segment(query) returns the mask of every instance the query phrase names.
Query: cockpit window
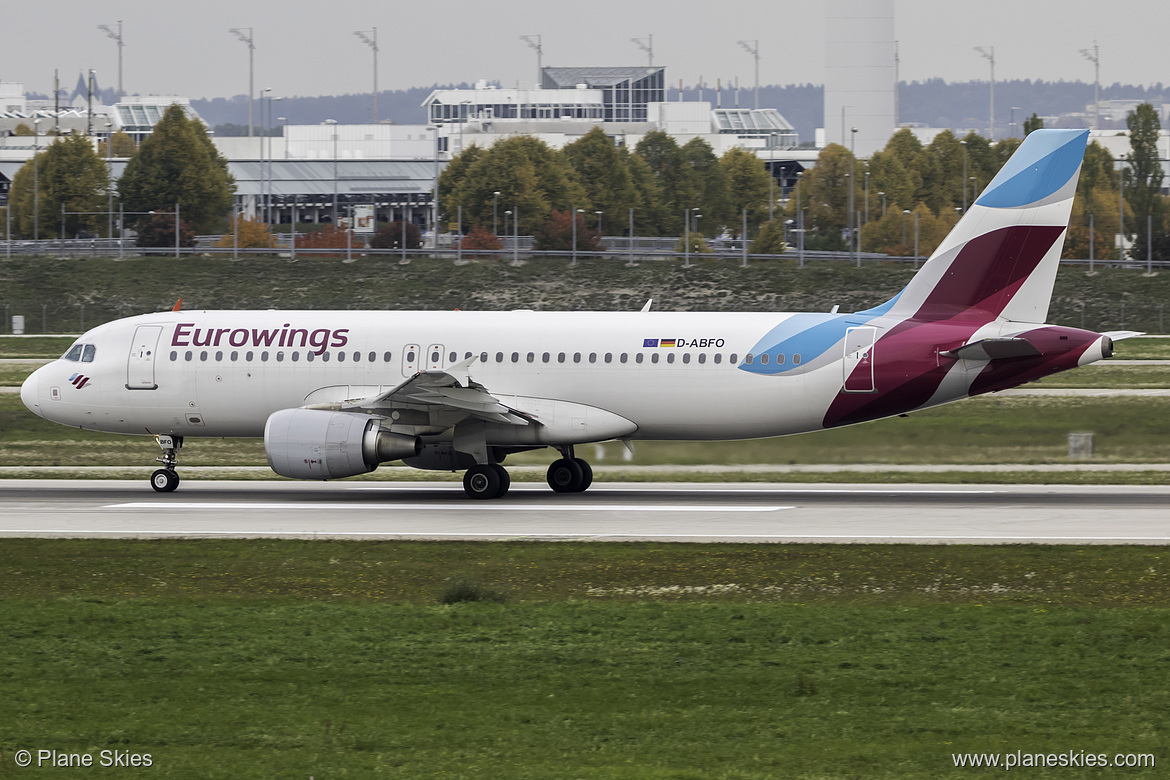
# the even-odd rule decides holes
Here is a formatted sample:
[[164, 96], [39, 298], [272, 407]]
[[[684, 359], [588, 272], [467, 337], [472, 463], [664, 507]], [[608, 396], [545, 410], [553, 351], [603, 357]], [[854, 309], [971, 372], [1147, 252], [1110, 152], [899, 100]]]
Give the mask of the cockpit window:
[[71, 348], [63, 357], [63, 359], [68, 361], [77, 362], [81, 360], [83, 348], [84, 345], [80, 344], [74, 344]]
[[94, 361], [96, 350], [96, 345], [86, 344], [83, 349], [82, 362], [89, 363]]

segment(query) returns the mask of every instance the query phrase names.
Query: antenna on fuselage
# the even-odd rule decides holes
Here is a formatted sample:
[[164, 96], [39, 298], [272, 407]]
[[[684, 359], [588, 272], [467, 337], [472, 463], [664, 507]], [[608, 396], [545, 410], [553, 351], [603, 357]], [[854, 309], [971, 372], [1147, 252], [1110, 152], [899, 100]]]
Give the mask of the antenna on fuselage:
[[646, 303], [640, 310], [642, 312], [646, 312], [650, 311], [653, 301], [652, 297]]

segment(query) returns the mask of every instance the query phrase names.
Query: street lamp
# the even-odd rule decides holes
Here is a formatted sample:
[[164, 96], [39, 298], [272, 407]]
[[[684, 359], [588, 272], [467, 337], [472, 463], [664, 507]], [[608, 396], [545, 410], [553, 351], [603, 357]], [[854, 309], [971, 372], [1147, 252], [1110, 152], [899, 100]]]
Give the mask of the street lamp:
[[903, 214], [902, 225], [902, 241], [903, 247], [906, 243], [906, 216], [910, 213], [908, 209], [904, 209], [902, 213]]
[[436, 125], [431, 125], [426, 128], [433, 131], [434, 137], [433, 151], [434, 155], [433, 171], [433, 175], [432, 222], [433, 248], [438, 250], [438, 211], [439, 189], [439, 127]]
[[1091, 54], [1088, 49], [1081, 49], [1080, 52], [1085, 58], [1093, 63], [1095, 67], [1094, 96], [1094, 114], [1092, 126], [1093, 130], [1099, 130], [1099, 119], [1100, 115], [1099, 108], [1099, 51], [1097, 42], [1094, 40]]
[[962, 197], [963, 203], [962, 210], [962, 214], [965, 214], [967, 210], [967, 191], [966, 187], [968, 163], [967, 142], [966, 140], [960, 140], [959, 142], [962, 147], [963, 157], [963, 193]]
[[980, 53], [985, 59], [989, 60], [990, 66], [990, 102], [989, 125], [989, 141], [994, 142], [994, 95], [995, 73], [995, 53], [994, 46], [983, 47], [979, 46], [973, 48]]
[[[253, 137], [253, 106], [254, 84], [254, 49], [253, 28], [232, 28], [228, 31], [233, 34], [248, 46], [249, 52], [249, 86], [248, 90], [249, 100], [248, 129], [248, 137]], [[244, 30], [247, 30], [247, 35], [244, 34]]]
[[848, 200], [849, 212], [847, 216], [847, 224], [849, 229], [851, 248], [854, 242], [855, 218], [854, 214], [855, 166], [855, 141], [858, 128], [856, 126], [851, 127], [850, 142], [850, 172], [848, 184]]
[[882, 217], [884, 218], [886, 214], [887, 206], [886, 198], [886, 194], [883, 190], [878, 193], [882, 199]]
[[377, 56], [379, 49], [377, 43], [377, 26], [372, 29], [372, 36], [367, 36], [364, 31], [356, 31], [352, 33], [372, 49], [373, 57], [373, 104], [372, 108], [373, 124], [378, 122], [378, 116], [377, 97], [378, 93], [377, 70]]
[[113, 223], [112, 210], [113, 188], [112, 155], [112, 140], [113, 126], [112, 122], [107, 121], [105, 124], [106, 129], [107, 151], [107, 170], [108, 220], [107, 239], [113, 239]]
[[339, 198], [338, 163], [338, 142], [337, 121], [333, 119], [325, 119], [324, 124], [332, 126], [333, 156], [333, 184], [334, 184], [332, 222], [335, 230], [338, 223], [338, 202]]
[[599, 238], [602, 234], [602, 216], [603, 212], [599, 210], [595, 212], [597, 219], [597, 230]]
[[498, 190], [493, 193], [493, 234], [498, 238], [499, 234], [498, 227], [498, 199], [501, 193]]
[[39, 116], [34, 119], [34, 242], [39, 241], [39, 136], [39, 126], [41, 119]]

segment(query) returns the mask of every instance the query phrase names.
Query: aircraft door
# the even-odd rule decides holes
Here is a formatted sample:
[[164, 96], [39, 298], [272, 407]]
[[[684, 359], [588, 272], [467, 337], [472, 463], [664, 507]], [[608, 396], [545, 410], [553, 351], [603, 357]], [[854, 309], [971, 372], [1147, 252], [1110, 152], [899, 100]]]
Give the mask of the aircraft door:
[[873, 357], [877, 332], [877, 328], [869, 326], [847, 328], [844, 343], [843, 378], [843, 391], [851, 393], [876, 393], [874, 374], [874, 362]]
[[420, 356], [420, 348], [418, 344], [408, 344], [403, 347], [402, 354], [402, 372], [404, 377], [411, 377], [420, 370], [418, 366], [423, 362]]
[[161, 325], [140, 325], [136, 329], [128, 358], [126, 388], [133, 390], [154, 390], [158, 387], [155, 381], [155, 368], [158, 342], [163, 329]]
[[427, 369], [430, 370], [440, 370], [444, 367], [443, 350], [443, 345], [439, 344], [433, 344], [428, 346], [425, 356]]

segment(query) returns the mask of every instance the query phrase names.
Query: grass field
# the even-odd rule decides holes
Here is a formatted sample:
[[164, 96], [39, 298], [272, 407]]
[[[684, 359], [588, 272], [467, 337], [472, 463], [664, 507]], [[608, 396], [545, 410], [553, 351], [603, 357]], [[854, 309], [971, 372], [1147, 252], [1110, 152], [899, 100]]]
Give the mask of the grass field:
[[[954, 752], [1077, 751], [1149, 753], [1164, 761], [1170, 746], [1162, 717], [1170, 703], [1170, 678], [1160, 672], [1170, 661], [1170, 566], [1161, 548], [978, 547], [217, 541], [92, 541], [0, 539], [5, 641], [0, 644], [0, 743], [8, 774], [13, 751], [47, 746], [75, 753], [114, 749], [153, 756], [144, 777], [642, 778], [932, 778], [952, 775]], [[441, 595], [457, 580], [476, 584], [463, 592], [496, 591], [505, 602], [439, 604]], [[1100, 776], [1100, 770], [1065, 770], [1059, 776]], [[1155, 771], [1127, 770], [1125, 776], [1158, 776]]]

